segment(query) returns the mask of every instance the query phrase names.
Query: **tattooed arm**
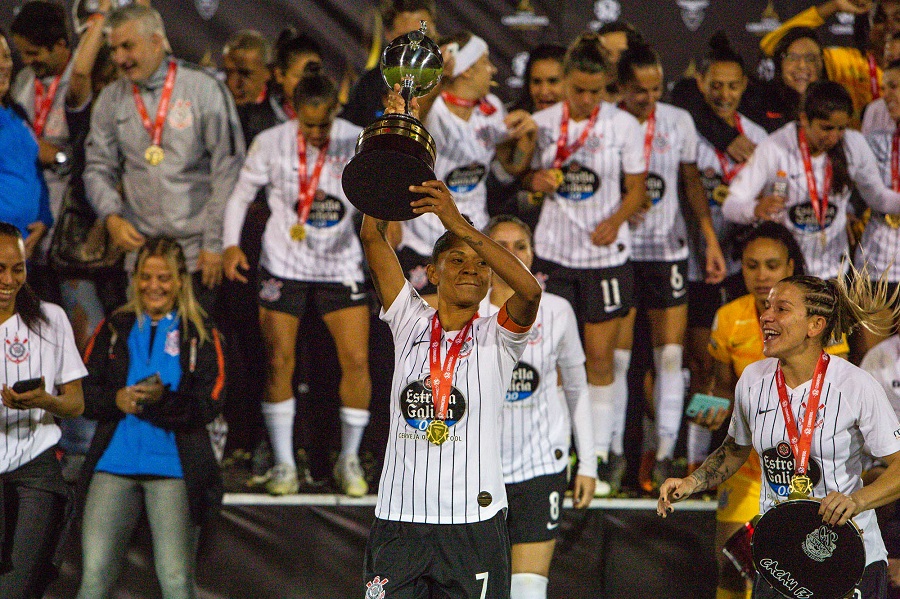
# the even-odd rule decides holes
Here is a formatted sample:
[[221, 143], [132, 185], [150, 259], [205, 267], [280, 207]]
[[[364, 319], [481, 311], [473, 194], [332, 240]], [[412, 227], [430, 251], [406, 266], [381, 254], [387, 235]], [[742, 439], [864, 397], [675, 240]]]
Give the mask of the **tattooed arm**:
[[686, 478], [678, 479], [671, 478], [666, 480], [660, 488], [660, 496], [658, 502], [657, 511], [660, 516], [666, 517], [667, 513], [674, 511], [672, 504], [685, 499], [693, 493], [713, 488], [730, 478], [745, 463], [751, 452], [752, 447], [738, 445], [733, 437], [728, 435], [722, 445], [706, 459], [704, 463], [693, 473]]
[[377, 295], [384, 309], [388, 309], [402, 289], [405, 282], [404, 274], [390, 240], [389, 230], [393, 223], [364, 215], [360, 236], [363, 247]]

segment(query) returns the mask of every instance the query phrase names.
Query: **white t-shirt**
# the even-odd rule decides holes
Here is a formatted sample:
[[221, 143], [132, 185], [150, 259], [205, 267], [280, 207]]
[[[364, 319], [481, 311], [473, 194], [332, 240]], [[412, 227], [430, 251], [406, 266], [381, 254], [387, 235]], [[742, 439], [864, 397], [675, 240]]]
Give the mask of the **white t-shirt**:
[[[722, 166], [714, 146], [702, 136], [698, 136], [697, 165], [708, 201], [713, 226], [720, 244], [724, 244], [726, 237], [730, 232], [729, 225], [722, 214], [721, 203], [725, 197], [716, 198], [715, 192], [718, 187], [724, 184]], [[689, 235], [690, 254], [688, 268], [688, 281], [703, 281], [705, 277], [705, 261], [706, 243], [702, 235]], [[744, 116], [739, 114], [741, 127], [745, 136], [758, 146], [769, 134], [764, 129]], [[740, 262], [731, 258], [726, 252], [727, 274], [734, 274], [740, 271]], [[728, 171], [733, 172], [737, 165], [727, 153], [723, 153]]]
[[[469, 119], [465, 121], [451, 112], [442, 97], [438, 96], [426, 118], [426, 128], [434, 139], [437, 151], [434, 170], [437, 178], [447, 184], [461, 213], [469, 217], [477, 229], [483, 229], [488, 222], [486, 180], [497, 145], [509, 135], [504, 121], [506, 113], [501, 100], [492, 94], [484, 99], [495, 108], [495, 112], [487, 116], [478, 106], [474, 108]], [[402, 246], [408, 247], [420, 255], [429, 256], [436, 241], [445, 230], [438, 217], [433, 214], [425, 214], [402, 223]]]
[[[769, 192], [779, 170], [787, 174], [788, 187], [785, 212], [781, 221], [795, 236], [806, 260], [807, 274], [831, 279], [842, 273], [841, 260], [848, 257], [849, 247], [846, 232], [846, 214], [851, 188], [839, 192], [833, 189], [829, 196], [825, 219], [825, 244], [821, 239], [821, 230], [811, 203], [803, 162], [799, 149], [796, 122], [791, 122], [774, 132], [759, 145], [745, 167], [737, 176], [730, 187], [729, 194], [722, 208], [725, 219], [741, 224], [750, 224], [755, 220], [754, 210], [760, 194]], [[876, 210], [900, 213], [900, 196], [886, 187], [881, 179], [874, 156], [863, 136], [858, 131], [846, 130], [843, 139], [850, 178], [863, 199]], [[827, 154], [823, 153], [811, 159], [813, 173], [819, 193], [823, 191]]]
[[[434, 445], [425, 438], [424, 432], [433, 411], [431, 391], [423, 383], [429, 376], [429, 349], [433, 309], [424, 302], [407, 282], [387, 311], [382, 311], [381, 318], [390, 326], [394, 340], [395, 362], [390, 401], [390, 428], [375, 512], [376, 517], [388, 520], [434, 524], [463, 524], [488, 520], [507, 505], [501, 462], [500, 434], [501, 413], [512, 372], [527, 343], [528, 333], [513, 333], [499, 325], [497, 316], [476, 318], [460, 352], [453, 377], [448, 418], [450, 437], [443, 445]], [[457, 332], [442, 332], [442, 364]]]
[[[875, 457], [884, 457], [900, 450], [900, 424], [882, 388], [871, 375], [843, 359], [832, 356], [825, 375], [820, 402], [820, 414], [813, 434], [808, 473], [814, 484], [812, 497], [823, 498], [832, 490], [850, 495], [864, 486], [861, 477], [864, 444]], [[729, 430], [738, 445], [752, 445], [759, 455], [763, 476], [759, 510], [764, 514], [778, 500], [787, 499], [789, 479], [794, 473], [794, 461], [774, 379], [777, 360], [772, 357], [747, 366], [736, 386], [734, 411]], [[867, 564], [886, 559], [887, 555], [873, 510], [866, 510], [853, 519], [863, 533]], [[804, 418], [811, 380], [793, 389], [787, 388], [796, 421], [800, 424]]]
[[[894, 228], [888, 225], [881, 214], [872, 214], [866, 225], [855, 255], [856, 265], [861, 266], [865, 260], [868, 264], [868, 274], [871, 279], [876, 280], [886, 272], [886, 280], [893, 282], [900, 282], [900, 264], [896, 264], [900, 256], [900, 228]], [[888, 187], [892, 186], [890, 161], [891, 155], [892, 137], [896, 126], [892, 120], [890, 129], [870, 132], [866, 137], [875, 157], [884, 184]]]
[[883, 389], [896, 414], [900, 415], [900, 336], [895, 334], [879, 343], [868, 351], [860, 364], [861, 368], [873, 376]]
[[[555, 193], [545, 199], [535, 234], [535, 253], [541, 258], [572, 268], [607, 268], [624, 264], [631, 256], [631, 236], [627, 222], [622, 224], [615, 242], [606, 246], [592, 245], [591, 235], [598, 224], [613, 215], [620, 208], [622, 196], [622, 173], [639, 174], [647, 171], [643, 153], [643, 136], [640, 124], [633, 116], [608, 103], [603, 103], [593, 128], [583, 145], [567, 159], [562, 168], [566, 180]], [[533, 115], [538, 127], [537, 147], [532, 165], [534, 169], [548, 169], [553, 167], [561, 126], [563, 103], [558, 103]], [[574, 145], [587, 126], [589, 119], [576, 122], [569, 119], [567, 145]]]
[[[343, 169], [354, 155], [357, 136], [362, 129], [338, 117], [332, 125], [329, 145], [316, 193], [305, 228], [306, 236], [300, 243], [290, 238], [290, 230], [298, 221], [297, 207], [299, 184], [297, 144], [297, 120], [292, 120], [263, 131], [255, 139], [249, 150], [237, 184], [228, 201], [225, 213], [223, 245], [227, 247], [238, 245], [247, 209], [261, 187], [265, 187], [272, 215], [267, 222], [263, 236], [260, 264], [273, 275], [290, 280], [345, 283], [363, 281], [362, 250], [352, 221], [355, 209], [345, 196], [341, 183]], [[307, 179], [312, 177], [319, 150], [307, 142]]]
[[[513, 372], [503, 408], [501, 442], [504, 479], [507, 484], [522, 482], [540, 476], [556, 474], [564, 469], [568, 461], [571, 434], [574, 428], [578, 455], [594, 457], [592, 424], [586, 384], [582, 396], [575, 401], [584, 401], [584, 406], [572, 406], [575, 412], [570, 415], [570, 408], [558, 391], [558, 367], [583, 367], [585, 360], [574, 311], [568, 301], [559, 296], [543, 292], [537, 317], [531, 329], [525, 349]], [[580, 474], [596, 477], [596, 464], [593, 460], [581, 459]], [[479, 314], [494, 315], [501, 309], [491, 304], [488, 296], [482, 301]]]
[[[17, 314], [0, 324], [0, 334], [3, 338], [4, 367], [0, 373], [0, 385], [13, 386], [17, 381], [44, 377], [46, 393], [56, 395], [56, 387], [85, 377], [87, 371], [77, 350], [71, 325], [63, 310], [58, 305], [41, 302], [41, 307], [49, 322], [40, 322], [40, 333], [30, 330]], [[55, 445], [62, 435], [51, 414], [41, 409], [17, 410], [0, 405], [0, 416], [3, 422], [3, 433], [0, 438], [0, 473], [10, 472], [27, 463]]]
[[[642, 221], [632, 230], [632, 261], [662, 261], [673, 262], [688, 258], [687, 231], [681, 209], [678, 190], [681, 163], [696, 163], [698, 135], [693, 121], [688, 111], [663, 103], [657, 103], [655, 110], [655, 124], [647, 180], [648, 197], [652, 206], [644, 213]], [[641, 124], [643, 140], [646, 136], [649, 120]]]

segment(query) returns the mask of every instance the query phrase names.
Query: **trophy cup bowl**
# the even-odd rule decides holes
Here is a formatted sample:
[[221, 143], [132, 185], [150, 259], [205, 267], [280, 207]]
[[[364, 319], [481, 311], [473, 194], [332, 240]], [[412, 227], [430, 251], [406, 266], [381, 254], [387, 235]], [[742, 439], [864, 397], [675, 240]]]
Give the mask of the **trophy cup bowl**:
[[436, 154], [435, 142], [422, 123], [408, 112], [411, 99], [426, 94], [440, 81], [444, 62], [437, 44], [425, 35], [426, 27], [423, 21], [421, 28], [393, 40], [384, 50], [381, 60], [382, 75], [390, 90], [399, 83], [405, 103], [405, 113], [384, 115], [365, 128], [358, 138], [355, 155], [343, 170], [342, 187], [349, 201], [363, 213], [382, 220], [399, 221], [415, 218], [409, 203], [422, 196], [409, 191], [409, 187], [436, 178], [433, 168]]

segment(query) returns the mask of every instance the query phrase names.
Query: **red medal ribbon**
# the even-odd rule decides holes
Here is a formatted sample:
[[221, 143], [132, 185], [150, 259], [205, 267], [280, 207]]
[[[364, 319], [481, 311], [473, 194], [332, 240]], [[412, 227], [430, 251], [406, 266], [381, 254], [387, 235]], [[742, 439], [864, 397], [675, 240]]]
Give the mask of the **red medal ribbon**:
[[[717, 149], [714, 150], [719, 161], [722, 172], [722, 181], [727, 185], [733, 180], [745, 165], [745, 163], [741, 163], [735, 164], [734, 168], [730, 169], [728, 167], [730, 160], [725, 153]], [[742, 136], [744, 133], [739, 114], [735, 113], [735, 127]]]
[[583, 146], [587, 139], [597, 120], [600, 109], [600, 105], [596, 106], [592, 111], [589, 117], [588, 123], [574, 144], [568, 146], [568, 128], [570, 116], [569, 105], [567, 101], [562, 103], [562, 117], [560, 129], [560, 135], [557, 142], [556, 156], [554, 161], [553, 168], [557, 169], [561, 168], [565, 161], [579, 149]]
[[892, 189], [896, 192], [900, 192], [900, 128], [894, 130], [895, 131], [892, 137], [891, 154], [890, 165], [891, 163], [891, 173]]
[[436, 311], [432, 318], [429, 353], [431, 388], [435, 413], [434, 420], [446, 420], [449, 405], [449, 401], [452, 385], [452, 379], [458, 357], [465, 340], [468, 335], [474, 321], [478, 316], [477, 312], [471, 318], [451, 343], [442, 368], [440, 360], [442, 328]]
[[473, 108], [477, 106], [482, 113], [487, 116], [494, 114], [497, 110], [495, 106], [494, 106], [484, 98], [477, 100], [468, 100], [455, 95], [447, 91], [440, 92], [442, 99], [447, 103], [458, 107], [469, 108]]
[[36, 137], [41, 138], [59, 86], [62, 78], [62, 73], [54, 78], [48, 90], [46, 90], [43, 84], [39, 79], [35, 78], [34, 85], [35, 92], [34, 103], [34, 116], [33, 129]]
[[298, 172], [298, 198], [297, 215], [300, 223], [305, 223], [309, 216], [327, 153], [331, 140], [326, 141], [323, 147], [319, 149], [319, 153], [314, 166], [312, 176], [307, 180], [308, 169], [307, 164], [306, 141], [299, 128], [298, 123], [297, 140], [297, 149], [299, 165]]
[[826, 155], [825, 176], [822, 195], [820, 196], [817, 189], [815, 178], [812, 167], [811, 156], [803, 127], [798, 127], [798, 143], [804, 167], [808, 188], [809, 195], [820, 230], [824, 231], [826, 214], [828, 205], [828, 196], [831, 190], [832, 176], [832, 167], [831, 162]]
[[824, 378], [830, 359], [828, 353], [822, 352], [816, 365], [807, 402], [807, 407], [804, 417], [802, 431], [798, 429], [787, 393], [784, 376], [780, 365], [776, 368], [775, 377], [779, 400], [791, 446], [795, 459], [795, 474], [806, 475], [810, 454], [811, 443], [816, 420]]
[[867, 57], [869, 76], [870, 88], [872, 99], [872, 101], [881, 97], [877, 73], [877, 64], [875, 56], [871, 53], [867, 53]]
[[289, 120], [292, 120], [296, 118], [296, 112], [293, 107], [290, 103], [285, 101], [282, 105], [283, 110], [288, 117]]
[[655, 132], [655, 109], [648, 117], [646, 122], [647, 126], [644, 143], [644, 157], [646, 166], [648, 171], [650, 170], [650, 161], [652, 153], [652, 149]]
[[149, 115], [140, 93], [138, 86], [133, 84], [133, 95], [135, 104], [144, 126], [151, 138], [152, 145], [159, 146], [161, 145], [162, 132], [175, 82], [177, 67], [176, 61], [170, 61], [167, 72], [157, 110], [155, 122], [150, 121]]

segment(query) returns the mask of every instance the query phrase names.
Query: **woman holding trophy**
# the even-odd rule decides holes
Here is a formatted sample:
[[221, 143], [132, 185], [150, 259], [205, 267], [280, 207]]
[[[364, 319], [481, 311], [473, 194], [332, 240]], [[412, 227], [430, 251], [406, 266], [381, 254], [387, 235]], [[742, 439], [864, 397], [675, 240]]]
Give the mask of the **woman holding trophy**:
[[[865, 568], [855, 585], [861, 598], [886, 597], [886, 553], [873, 509], [900, 497], [900, 424], [880, 385], [865, 371], [823, 350], [830, 340], [851, 332], [856, 326], [875, 327], [873, 315], [893, 302], [882, 282], [873, 287], [866, 273], [853, 271], [849, 289], [843, 277], [829, 282], [813, 276], [790, 276], [772, 287], [760, 319], [765, 359], [747, 366], [736, 385], [734, 411], [726, 441], [695, 472], [683, 479], [667, 479], [661, 488], [657, 511], [663, 517], [673, 510], [672, 504], [693, 494], [717, 486], [735, 474], [755, 448], [763, 474], [760, 510], [764, 514], [754, 531], [753, 554], [759, 575], [754, 586], [754, 598], [775, 598], [782, 596], [772, 586], [792, 579], [796, 585], [811, 587], [821, 582], [811, 572], [821, 565], [838, 574], [854, 559]], [[792, 500], [815, 498], [815, 510], [805, 522], [795, 517], [777, 531], [795, 551], [800, 548], [811, 559], [801, 560], [794, 571], [784, 566], [788, 558], [774, 559], [766, 555], [772, 548], [764, 543], [763, 526], [769, 511], [798, 512], [810, 501], [789, 501], [778, 504], [778, 486], [789, 485]], [[887, 472], [870, 485], [862, 486], [862, 446], [889, 464]], [[863, 533], [857, 547], [862, 555], [834, 553], [838, 547], [849, 547], [853, 533], [839, 528], [853, 518], [854, 529]]]
[[314, 302], [335, 342], [342, 374], [339, 388], [342, 450], [334, 471], [336, 481], [349, 496], [363, 496], [368, 490], [357, 454], [368, 419], [371, 388], [368, 364], [369, 313], [362, 268], [362, 251], [351, 220], [355, 210], [344, 194], [340, 183], [343, 170], [353, 153], [360, 128], [335, 116], [339, 107], [337, 85], [315, 65], [295, 86], [293, 100], [297, 118], [260, 133], [254, 142], [226, 209], [224, 225], [224, 270], [229, 279], [246, 282], [247, 258], [239, 246], [240, 232], [247, 209], [259, 189], [265, 186], [272, 215], [264, 231], [260, 264], [260, 320], [268, 355], [266, 395], [262, 408], [276, 463], [268, 474], [267, 489], [274, 496], [298, 492], [298, 484], [293, 442], [295, 403], [291, 381], [294, 368], [296, 335], [307, 302]]

